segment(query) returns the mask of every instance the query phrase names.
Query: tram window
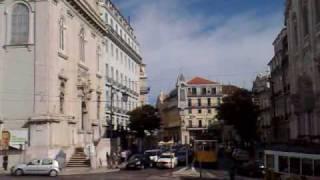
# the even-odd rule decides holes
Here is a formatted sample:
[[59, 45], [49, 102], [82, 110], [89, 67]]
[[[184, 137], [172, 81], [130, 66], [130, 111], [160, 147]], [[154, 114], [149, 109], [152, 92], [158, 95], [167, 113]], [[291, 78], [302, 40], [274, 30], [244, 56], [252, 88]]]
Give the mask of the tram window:
[[280, 156], [279, 157], [279, 171], [282, 172], [288, 173], [288, 157]]
[[266, 162], [267, 168], [272, 169], [274, 169], [274, 155], [266, 155]]
[[302, 175], [311, 176], [313, 175], [313, 164], [312, 159], [302, 159]]
[[298, 158], [290, 158], [290, 173], [297, 174], [299, 175], [300, 173], [300, 159]]
[[314, 172], [315, 174], [313, 175], [320, 177], [320, 160], [315, 160], [314, 163]]

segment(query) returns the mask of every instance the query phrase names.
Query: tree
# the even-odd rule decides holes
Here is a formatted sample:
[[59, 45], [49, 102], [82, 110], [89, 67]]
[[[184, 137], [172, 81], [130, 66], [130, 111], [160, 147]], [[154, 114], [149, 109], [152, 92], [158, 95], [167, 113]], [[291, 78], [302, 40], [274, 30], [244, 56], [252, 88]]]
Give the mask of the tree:
[[144, 105], [144, 106], [136, 108], [136, 109], [128, 113], [130, 115], [130, 119], [129, 128], [136, 133], [136, 136], [140, 138], [144, 138], [146, 134], [145, 133], [147, 132], [151, 134], [156, 130], [160, 128], [160, 119], [157, 115], [157, 111], [153, 106], [149, 105]]
[[258, 107], [252, 103], [252, 93], [249, 91], [244, 89], [240, 89], [231, 95], [223, 98], [223, 103], [217, 109], [217, 118], [220, 120], [224, 120], [225, 125], [233, 125], [233, 126], [243, 142], [251, 142], [256, 139], [257, 135], [256, 128], [258, 113]]
[[137, 108], [127, 114], [131, 116], [130, 117], [129, 127], [134, 133], [138, 140], [138, 151], [141, 152], [143, 148], [143, 141], [146, 135], [146, 132], [152, 135], [154, 131], [160, 128], [160, 119], [157, 115], [157, 111], [153, 106], [149, 105], [145, 105]]

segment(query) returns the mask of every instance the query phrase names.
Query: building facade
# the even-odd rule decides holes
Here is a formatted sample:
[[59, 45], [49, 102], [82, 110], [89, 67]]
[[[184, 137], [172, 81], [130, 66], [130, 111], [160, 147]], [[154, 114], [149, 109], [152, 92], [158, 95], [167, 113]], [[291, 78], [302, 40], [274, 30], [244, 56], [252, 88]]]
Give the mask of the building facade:
[[[145, 103], [148, 91], [146, 82], [147, 78], [145, 70], [146, 65], [142, 63], [142, 59], [139, 48], [139, 44], [132, 28], [128, 21], [123, 17], [121, 13], [111, 1], [107, 0], [100, 3], [101, 11], [101, 17], [107, 27], [107, 35], [105, 43], [105, 49], [107, 56], [105, 61], [106, 91], [106, 114], [107, 120], [114, 131], [113, 135], [116, 135], [120, 131], [124, 131], [128, 130], [129, 117], [127, 113], [132, 110]], [[124, 140], [125, 137], [121, 138]]]
[[273, 43], [274, 49], [274, 56], [269, 63], [270, 68], [271, 72], [271, 80], [270, 78], [271, 86], [271, 96], [270, 96], [272, 104], [271, 105], [272, 108], [271, 111], [272, 122], [271, 122], [273, 138], [273, 142], [281, 143], [288, 142], [290, 138], [290, 129], [289, 120], [291, 116], [290, 101], [290, 92], [291, 88], [290, 84], [289, 63], [288, 50], [288, 43], [287, 28], [283, 28]]
[[320, 61], [320, 2], [317, 0], [287, 0], [285, 14], [285, 24], [287, 28], [289, 65], [290, 96], [291, 104], [290, 130], [290, 139], [297, 141], [305, 141], [313, 143], [320, 143], [320, 103], [319, 99], [320, 85], [319, 79], [320, 71], [319, 67]]
[[254, 102], [259, 108], [259, 112], [257, 124], [258, 132], [260, 139], [260, 141], [264, 143], [268, 143], [272, 142], [272, 136], [271, 121], [272, 117], [271, 110], [271, 96], [270, 79], [270, 75], [268, 74], [262, 74], [258, 75], [253, 83], [252, 93], [253, 93], [254, 98]]
[[[110, 1], [101, 2], [82, 0], [54, 0], [46, 1], [0, 0], [0, 9], [0, 119], [3, 123], [1, 128], [26, 140], [20, 144], [11, 144], [10, 146], [25, 150], [26, 159], [46, 157], [55, 158], [62, 150], [66, 155], [66, 162], [74, 152], [75, 148], [83, 148], [86, 154], [105, 165], [106, 152], [110, 150], [110, 145], [106, 138], [106, 133], [110, 125], [110, 111], [112, 107], [114, 114], [112, 124], [114, 129], [126, 128], [128, 117], [124, 114], [137, 106], [140, 98], [140, 69], [145, 67], [142, 62], [138, 44], [133, 34], [133, 30]], [[113, 101], [111, 106], [111, 90], [113, 95]], [[99, 163], [93, 162], [92, 166]], [[122, 98], [123, 94], [126, 98]]]

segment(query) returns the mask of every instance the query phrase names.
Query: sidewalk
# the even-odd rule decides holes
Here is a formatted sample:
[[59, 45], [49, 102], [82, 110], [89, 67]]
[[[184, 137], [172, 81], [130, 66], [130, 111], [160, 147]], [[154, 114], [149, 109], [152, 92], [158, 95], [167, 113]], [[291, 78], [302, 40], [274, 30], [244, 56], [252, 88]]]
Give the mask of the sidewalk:
[[88, 174], [98, 174], [105, 173], [116, 172], [120, 170], [118, 169], [109, 169], [104, 167], [104, 168], [93, 169], [89, 168], [69, 168], [63, 169], [60, 173], [60, 175], [65, 176], [71, 175]]

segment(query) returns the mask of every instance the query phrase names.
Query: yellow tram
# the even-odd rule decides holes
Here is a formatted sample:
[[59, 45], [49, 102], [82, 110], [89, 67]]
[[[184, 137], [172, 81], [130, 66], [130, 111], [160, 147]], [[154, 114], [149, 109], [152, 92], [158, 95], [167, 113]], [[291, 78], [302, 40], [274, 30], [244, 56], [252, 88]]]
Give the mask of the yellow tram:
[[195, 163], [199, 165], [200, 163], [205, 166], [215, 167], [217, 165], [218, 161], [218, 144], [217, 140], [195, 140], [194, 143], [193, 148], [194, 146], [194, 153]]

